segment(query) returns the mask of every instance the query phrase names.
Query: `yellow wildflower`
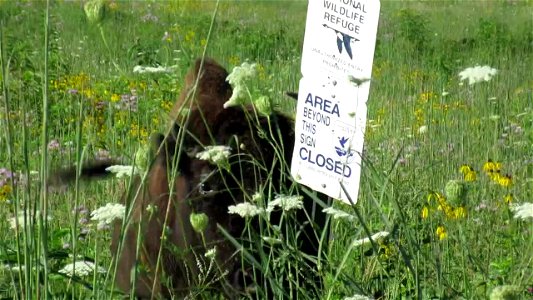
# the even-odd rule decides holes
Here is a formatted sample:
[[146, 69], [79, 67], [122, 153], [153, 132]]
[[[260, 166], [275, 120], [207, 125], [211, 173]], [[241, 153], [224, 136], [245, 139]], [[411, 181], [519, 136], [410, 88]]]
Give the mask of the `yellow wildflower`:
[[230, 56], [228, 60], [231, 65], [240, 65], [240, 58], [237, 56]]
[[511, 193], [512, 194], [505, 195], [504, 198], [504, 203], [508, 205], [510, 205], [513, 201], [513, 194]]
[[111, 97], [111, 102], [117, 102], [121, 100], [121, 96], [115, 93], [113, 93]]
[[160, 105], [162, 109], [166, 111], [170, 111], [173, 105], [173, 103], [172, 102], [167, 100], [163, 100]]
[[454, 218], [457, 219], [461, 218], [465, 218], [467, 214], [467, 211], [465, 207], [463, 206], [461, 206], [454, 209]]
[[0, 187], [0, 201], [4, 201], [8, 200], [8, 196], [12, 193], [12, 187], [8, 184], [4, 184], [4, 185]]
[[425, 205], [422, 209], [421, 214], [422, 219], [426, 219], [429, 215], [429, 208], [426, 206]]
[[471, 172], [470, 172], [464, 175], [464, 180], [468, 182], [472, 182], [476, 181], [477, 176], [475, 172], [475, 171]]
[[436, 95], [432, 92], [428, 92], [420, 94], [419, 98], [419, 102], [422, 103], [426, 103], [434, 97]]
[[500, 186], [505, 187], [510, 187], [508, 186], [512, 185], [512, 176], [510, 175], [500, 175], [497, 180], [497, 182]]
[[465, 164], [460, 167], [460, 171], [463, 175], [465, 181], [470, 182], [476, 181], [477, 175], [474, 169], [469, 165]]
[[483, 166], [483, 170], [488, 173], [499, 172], [501, 169], [501, 163], [495, 162], [489, 159]]
[[384, 260], [385, 260], [393, 256], [395, 252], [395, 250], [392, 244], [386, 242], [383, 242], [379, 243], [379, 257]]
[[436, 230], [436, 234], [439, 240], [442, 240], [446, 238], [447, 237], [447, 233], [445, 227], [443, 225], [439, 225]]

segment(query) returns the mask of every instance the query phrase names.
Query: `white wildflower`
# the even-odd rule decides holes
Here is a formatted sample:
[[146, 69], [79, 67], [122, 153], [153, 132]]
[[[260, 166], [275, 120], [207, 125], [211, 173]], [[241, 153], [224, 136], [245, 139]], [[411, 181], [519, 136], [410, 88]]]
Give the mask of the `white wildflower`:
[[515, 214], [514, 218], [519, 218], [525, 220], [528, 218], [533, 218], [533, 203], [524, 203], [522, 204], [514, 204], [510, 207], [511, 211]]
[[277, 244], [281, 244], [283, 242], [280, 239], [272, 237], [266, 236], [261, 238], [267, 243], [271, 245]]
[[107, 166], [106, 171], [111, 173], [115, 173], [117, 178], [121, 178], [126, 176], [130, 176], [136, 174], [138, 174], [139, 170], [140, 169], [133, 167], [135, 166], [118, 165], [114, 165], [109, 167], [108, 168]]
[[219, 165], [227, 161], [228, 158], [231, 153], [231, 148], [227, 146], [207, 146], [204, 151], [200, 152], [196, 154], [196, 158], [197, 158], [201, 160], [206, 160], [214, 164]]
[[223, 107], [226, 108], [239, 105], [245, 103], [248, 96], [247, 90], [245, 86], [243, 85], [237, 85], [233, 87], [232, 95], [228, 101], [223, 104]]
[[443, 90], [441, 94], [442, 97], [445, 97], [449, 95], [449, 92], [448, 92], [444, 90]]
[[267, 211], [269, 212], [273, 211], [275, 207], [281, 207], [284, 211], [288, 211], [294, 209], [302, 209], [303, 207], [303, 200], [302, 202], [303, 197], [301, 196], [278, 195], [274, 200], [269, 202], [268, 204]]
[[133, 68], [133, 73], [137, 73], [141, 74], [148, 73], [171, 73], [177, 68], [177, 64], [169, 67], [164, 67], [160, 66], [156, 67], [142, 66], [138, 65]]
[[125, 206], [121, 204], [108, 203], [104, 206], [99, 208], [91, 212], [91, 220], [98, 222], [98, 228], [105, 228], [110, 224], [116, 219], [123, 219], [125, 212]]
[[488, 66], [477, 66], [471, 67], [465, 69], [459, 73], [460, 81], [464, 81], [464, 80], [468, 79], [470, 85], [480, 82], [485, 81], [490, 81], [493, 76], [497, 74], [497, 70]]
[[352, 215], [342, 210], [336, 209], [332, 207], [329, 207], [324, 209], [321, 211], [333, 217], [333, 219], [346, 219], [350, 221], [354, 221], [355, 219], [356, 218]]
[[363, 295], [359, 295], [357, 294], [355, 295], [354, 295], [350, 297], [346, 297], [342, 300], [372, 300], [374, 299]]
[[211, 259], [211, 260], [215, 258], [216, 252], [216, 247], [214, 247], [206, 251], [206, 253], [204, 255], [206, 258]]
[[228, 207], [228, 213], [233, 214], [237, 214], [244, 218], [247, 217], [252, 217], [262, 213], [264, 209], [250, 203], [246, 202], [242, 203], [240, 203], [236, 205], [232, 205]]
[[245, 80], [254, 77], [256, 74], [256, 69], [257, 65], [255, 63], [251, 64], [247, 62], [243, 62], [240, 66], [234, 67], [231, 73], [227, 76], [226, 81], [230, 83], [233, 86], [235, 86], [243, 84]]
[[418, 133], [421, 135], [425, 134], [426, 132], [427, 134], [428, 128], [426, 125], [422, 125], [424, 126], [420, 126], [418, 130]]
[[223, 107], [226, 108], [239, 105], [245, 103], [248, 98], [247, 88], [245, 81], [250, 78], [254, 77], [256, 74], [256, 64], [250, 64], [245, 62], [240, 66], [234, 67], [233, 71], [227, 76], [226, 81], [230, 83], [233, 87], [233, 91], [232, 95], [228, 101], [224, 103]]
[[[26, 214], [26, 220], [28, 223], [32, 221], [33, 216], [32, 213], [34, 212], [29, 211], [23, 212], [25, 211], [19, 211], [17, 217], [13, 217], [9, 218], [9, 221], [11, 229], [16, 229], [16, 222], [18, 221], [19, 228], [20, 230], [24, 230], [24, 221], [25, 217], [24, 217]], [[40, 215], [40, 211], [36, 211], [36, 216], [39, 217]], [[51, 216], [47, 216], [47, 220], [50, 221], [52, 220]]]
[[500, 118], [500, 116], [498, 115], [491, 115], [490, 117], [489, 115], [489, 120], [494, 121], [498, 121]]
[[[379, 232], [375, 234], [372, 235], [371, 238], [374, 241], [378, 241], [376, 240], [382, 239], [388, 236], [389, 234], [389, 232], [383, 231], [384, 232]], [[353, 242], [353, 246], [358, 246], [370, 243], [370, 238], [367, 237], [367, 238], [360, 239]]]
[[104, 268], [97, 266], [92, 262], [88, 261], [76, 261], [75, 263], [71, 263], [66, 265], [60, 270], [58, 272], [66, 275], [73, 278], [74, 274], [81, 277], [85, 276], [90, 275], [94, 272], [101, 273], [106, 273], [106, 270]]

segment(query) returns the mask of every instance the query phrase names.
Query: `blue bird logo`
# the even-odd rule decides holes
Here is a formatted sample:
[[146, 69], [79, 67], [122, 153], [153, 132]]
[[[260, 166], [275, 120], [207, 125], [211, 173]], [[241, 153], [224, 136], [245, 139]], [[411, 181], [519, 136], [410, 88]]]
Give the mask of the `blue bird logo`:
[[336, 34], [336, 38], [337, 46], [339, 53], [342, 54], [343, 48], [347, 51], [346, 52], [350, 58], [351, 59], [353, 59], [353, 55], [351, 47], [351, 43], [352, 41], [356, 42], [360, 40], [358, 39], [357, 39], [347, 34], [341, 32], [331, 27], [326, 24], [323, 24], [323, 27], [333, 30]]
[[346, 144], [349, 139], [345, 137], [340, 137], [339, 139], [338, 137], [339, 143], [341, 147], [336, 146], [335, 148], [337, 155], [341, 156], [339, 157], [347, 156], [347, 159], [351, 158], [354, 155], [355, 151], [353, 150], [346, 149]]

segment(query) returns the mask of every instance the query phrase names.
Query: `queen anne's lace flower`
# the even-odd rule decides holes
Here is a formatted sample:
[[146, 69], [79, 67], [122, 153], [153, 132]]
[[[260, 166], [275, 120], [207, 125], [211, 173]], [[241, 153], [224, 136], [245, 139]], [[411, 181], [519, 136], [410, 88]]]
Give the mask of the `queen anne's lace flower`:
[[[388, 236], [389, 234], [389, 232], [383, 231], [384, 232], [379, 232], [372, 235], [371, 238], [374, 241], [378, 241], [376, 240], [382, 239]], [[370, 243], [370, 239], [368, 238], [362, 238], [364, 239], [360, 239], [353, 242], [353, 246], [359, 246], [365, 244]]]
[[477, 66], [471, 67], [465, 69], [459, 73], [460, 81], [468, 80], [470, 85], [480, 82], [485, 81], [490, 81], [493, 76], [497, 74], [497, 70], [488, 66]]
[[236, 205], [232, 205], [228, 207], [228, 213], [233, 214], [237, 214], [244, 218], [247, 217], [252, 217], [262, 213], [264, 209], [250, 203], [246, 202], [242, 203], [240, 203]]
[[66, 265], [60, 270], [58, 272], [66, 275], [70, 277], [73, 277], [74, 275], [79, 276], [81, 277], [90, 275], [94, 272], [101, 273], [105, 273], [106, 271], [104, 268], [97, 266], [92, 262], [88, 261], [76, 261], [75, 263], [71, 263]]
[[117, 178], [121, 178], [125, 176], [130, 176], [138, 173], [139, 169], [138, 168], [134, 168], [134, 166], [118, 165], [114, 165], [109, 167], [108, 168], [107, 166], [106, 171], [111, 173], [115, 173]]
[[245, 102], [248, 96], [247, 94], [247, 90], [245, 81], [250, 78], [254, 77], [256, 74], [256, 64], [250, 64], [245, 62], [240, 66], [234, 67], [233, 71], [230, 73], [226, 79], [233, 87], [233, 91], [232, 95], [228, 101], [224, 103], [223, 107], [226, 108], [233, 106], [236, 106]]
[[267, 211], [269, 212], [273, 211], [275, 207], [279, 207], [283, 209], [285, 211], [287, 211], [295, 209], [302, 209], [303, 207], [303, 200], [302, 202], [303, 197], [301, 196], [300, 196], [278, 195], [274, 200], [269, 202], [268, 204]]
[[232, 71], [227, 77], [226, 81], [228, 82], [233, 86], [243, 84], [246, 79], [253, 78], [256, 74], [256, 69], [257, 65], [255, 63], [251, 64], [247, 62], [245, 62], [238, 66], [234, 67]]
[[209, 146], [205, 147], [205, 150], [196, 154], [196, 158], [200, 159], [201, 160], [205, 160], [217, 165], [220, 165], [227, 161], [228, 158], [231, 153], [231, 148], [227, 146], [218, 145], [216, 146]]
[[146, 73], [172, 73], [178, 67], [175, 65], [168, 67], [159, 66], [157, 67], [151, 67], [138, 65], [134, 67], [133, 72], [133, 73], [137, 73], [141, 74]]
[[512, 210], [515, 215], [513, 216], [516, 218], [520, 218], [524, 220], [528, 218], [533, 218], [533, 203], [524, 203], [522, 204], [516, 204], [512, 205], [510, 209]]
[[342, 300], [372, 300], [374, 299], [363, 295], [359, 295], [358, 294], [348, 297], [346, 297]]
[[116, 219], [122, 219], [125, 213], [125, 205], [109, 203], [104, 206], [99, 208], [91, 212], [91, 220], [98, 222], [98, 228], [106, 228], [110, 224]]
[[350, 221], [354, 221], [355, 219], [356, 218], [352, 215], [346, 212], [332, 207], [329, 207], [324, 209], [321, 211], [333, 217], [333, 219], [345, 219]]

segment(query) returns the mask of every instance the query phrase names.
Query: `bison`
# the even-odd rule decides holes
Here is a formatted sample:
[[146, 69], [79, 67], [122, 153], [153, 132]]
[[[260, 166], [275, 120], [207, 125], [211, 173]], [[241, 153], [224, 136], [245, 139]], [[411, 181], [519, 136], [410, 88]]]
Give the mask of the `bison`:
[[[269, 116], [261, 116], [250, 106], [224, 108], [223, 104], [231, 97], [232, 89], [226, 81], [227, 71], [213, 59], [198, 59], [186, 75], [184, 89], [170, 113], [172, 129], [167, 135], [156, 134], [151, 137], [152, 163], [144, 180], [139, 176], [133, 179], [132, 188], [123, 201], [130, 208], [130, 217], [114, 226], [111, 250], [117, 265], [116, 284], [121, 290], [141, 298], [156, 297], [169, 298], [173, 296], [184, 297], [212, 288], [231, 298], [245, 295], [266, 298], [294, 295], [290, 290], [304, 290], [315, 297], [320, 292], [321, 282], [316, 268], [320, 254], [320, 241], [327, 237], [326, 217], [321, 208], [326, 205], [320, 197], [302, 188], [291, 179], [289, 169], [295, 139], [293, 121], [284, 115], [274, 113]], [[250, 202], [253, 194], [258, 206], [265, 207], [278, 193], [303, 196], [303, 208], [295, 211], [271, 210], [259, 217], [245, 219], [228, 212], [229, 206], [244, 202]], [[210, 145], [225, 145], [231, 152], [222, 168], [198, 158], [197, 154]], [[87, 163], [81, 170], [82, 177], [92, 178], [106, 175], [105, 167], [115, 162]], [[200, 230], [194, 228], [189, 220], [191, 214], [204, 214], [208, 220], [206, 226]], [[281, 254], [290, 256], [295, 253], [301, 253], [297, 261], [291, 261], [291, 267], [284, 266]], [[267, 242], [261, 234], [267, 233], [275, 235], [277, 242]], [[211, 261], [204, 256], [208, 249], [217, 249]], [[62, 171], [56, 177], [68, 178], [68, 172]], [[280, 276], [274, 276], [277, 269]]]

